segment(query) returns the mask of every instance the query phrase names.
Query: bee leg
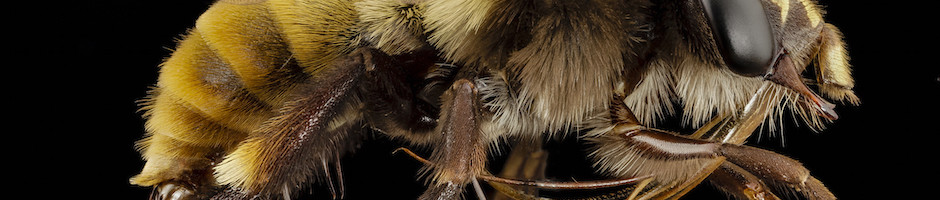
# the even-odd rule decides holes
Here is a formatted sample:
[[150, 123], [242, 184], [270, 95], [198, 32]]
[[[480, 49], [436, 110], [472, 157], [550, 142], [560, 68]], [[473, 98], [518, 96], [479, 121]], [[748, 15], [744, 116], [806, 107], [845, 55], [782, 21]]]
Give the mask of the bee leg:
[[[524, 180], [541, 180], [545, 179], [545, 172], [547, 165], [548, 152], [542, 149], [542, 143], [538, 140], [534, 140], [520, 139], [512, 147], [510, 155], [506, 160], [502, 170], [498, 176], [509, 179]], [[518, 186], [507, 186], [517, 191], [538, 196], [538, 188]], [[503, 193], [494, 193], [491, 199], [500, 200], [507, 200], [512, 199], [510, 195]]]
[[690, 139], [664, 131], [648, 128], [634, 124], [618, 124], [609, 128], [608, 134], [588, 139], [596, 145], [591, 157], [595, 160], [595, 166], [599, 171], [615, 177], [635, 177], [650, 176], [654, 179], [651, 183], [649, 192], [643, 192], [638, 199], [655, 198], [667, 198], [681, 196], [693, 186], [699, 183], [724, 161], [724, 157], [720, 153], [721, 143]]
[[[475, 178], [486, 181], [498, 191], [500, 195], [495, 195], [494, 199], [549, 199], [551, 198], [537, 197], [537, 189], [564, 190], [580, 190], [617, 187], [628, 185], [634, 186], [624, 188], [617, 192], [608, 194], [602, 194], [590, 199], [618, 199], [621, 197], [631, 199], [652, 180], [649, 176], [623, 179], [595, 181], [562, 182], [519, 180], [494, 176], [487, 174], [480, 174]], [[544, 173], [540, 175], [539, 168], [544, 168], [544, 154], [536, 153], [538, 157], [527, 158], [523, 168], [530, 170], [523, 170], [527, 177], [537, 176], [544, 177]], [[428, 166], [436, 166], [436, 164], [419, 156], [407, 148], [397, 148], [394, 153], [401, 151], [407, 154], [416, 160]], [[524, 150], [515, 152], [529, 152], [530, 149], [526, 148]], [[482, 197], [482, 191], [477, 191], [478, 196]], [[480, 188], [474, 180], [475, 187]], [[510, 170], [516, 170], [516, 167]]]
[[804, 196], [811, 199], [834, 199], [833, 195], [817, 180], [809, 175], [809, 171], [797, 161], [782, 155], [758, 148], [735, 144], [689, 138], [659, 130], [644, 127], [638, 123], [630, 110], [624, 105], [615, 103], [623, 101], [612, 101], [616, 104], [611, 108], [612, 126], [601, 130], [603, 134], [590, 139], [598, 145], [592, 156], [600, 170], [618, 177], [635, 177], [649, 175], [656, 179], [652, 191], [643, 195], [647, 197], [678, 197], [709, 175], [725, 161], [744, 169], [730, 172], [747, 171], [769, 185], [797, 190]]
[[729, 162], [723, 162], [720, 167], [713, 172], [707, 179], [713, 185], [720, 190], [738, 199], [761, 200], [780, 200], [777, 196], [771, 192], [769, 187], [765, 184], [757, 177], [741, 167]]
[[473, 83], [465, 79], [458, 79], [443, 96], [440, 124], [440, 138], [435, 139], [435, 149], [430, 158], [430, 163], [436, 163], [432, 166], [426, 166], [432, 177], [431, 185], [418, 199], [461, 199], [464, 187], [474, 179], [476, 175], [485, 173], [486, 147], [479, 125], [481, 119], [480, 114], [481, 106], [477, 100], [477, 92]]
[[725, 156], [729, 162], [752, 174], [764, 182], [775, 187], [771, 189], [787, 189], [795, 191], [808, 199], [835, 199], [835, 197], [821, 182], [814, 177], [810, 175], [809, 170], [802, 166], [802, 164], [795, 160], [779, 154], [766, 150], [742, 145], [724, 144], [720, 151], [721, 155]]
[[330, 173], [328, 164], [337, 162], [338, 154], [342, 155], [350, 150], [358, 140], [358, 132], [353, 129], [355, 122], [341, 123], [344, 118], [336, 117], [343, 115], [351, 106], [345, 104], [353, 101], [351, 97], [355, 87], [361, 84], [361, 79], [367, 65], [371, 62], [368, 51], [358, 50], [338, 59], [330, 66], [326, 67], [307, 82], [300, 85], [298, 90], [290, 91], [293, 99], [280, 109], [278, 114], [264, 123], [260, 128], [251, 132], [246, 140], [242, 142], [215, 167], [216, 180], [222, 185], [230, 188], [217, 195], [213, 199], [227, 199], [268, 198], [275, 196], [289, 196], [301, 187], [318, 179], [322, 181], [326, 173]]
[[[722, 143], [687, 138], [676, 134], [656, 129], [648, 128], [640, 124], [629, 108], [623, 103], [622, 98], [615, 98], [611, 107], [610, 127], [596, 129], [586, 138], [595, 145], [593, 151], [590, 155], [595, 162], [595, 167], [603, 172], [616, 177], [634, 177], [651, 176], [654, 180], [651, 184], [652, 190], [663, 190], [643, 195], [673, 195], [684, 192], [682, 185], [696, 184], [702, 180], [723, 162], [723, 158], [719, 151], [722, 147]], [[670, 185], [670, 187], [656, 187]]]

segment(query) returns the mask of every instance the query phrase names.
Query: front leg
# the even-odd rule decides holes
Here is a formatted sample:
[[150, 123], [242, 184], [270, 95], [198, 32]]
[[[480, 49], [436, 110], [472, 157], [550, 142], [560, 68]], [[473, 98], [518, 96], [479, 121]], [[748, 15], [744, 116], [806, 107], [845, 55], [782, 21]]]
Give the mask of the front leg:
[[719, 166], [725, 159], [720, 153], [721, 143], [698, 140], [683, 137], [676, 134], [650, 128], [640, 125], [630, 110], [624, 105], [613, 105], [611, 111], [611, 126], [596, 129], [589, 134], [589, 140], [595, 144], [594, 150], [590, 155], [595, 162], [594, 166], [601, 172], [614, 177], [637, 177], [650, 176], [653, 180], [648, 187], [639, 192], [641, 196], [637, 199], [679, 197], [700, 182]]
[[[611, 109], [611, 126], [596, 130], [592, 140], [597, 146], [591, 155], [595, 162], [595, 167], [607, 174], [618, 177], [652, 176], [654, 180], [651, 187], [643, 191], [640, 199], [649, 198], [677, 198], [709, 176], [725, 162], [740, 166], [741, 170], [729, 172], [746, 172], [754, 175], [761, 180], [775, 186], [783, 186], [794, 189], [806, 197], [813, 199], [834, 199], [831, 193], [817, 180], [809, 175], [808, 171], [797, 161], [769, 151], [741, 145], [710, 140], [693, 139], [640, 125], [630, 110], [624, 104], [615, 104]], [[713, 178], [735, 178], [716, 174]], [[735, 189], [733, 186], [721, 189]], [[736, 179], [722, 179], [732, 181]], [[738, 179], [746, 181], [751, 179]], [[624, 101], [612, 101], [616, 103]], [[725, 130], [736, 130], [732, 128]]]
[[443, 97], [444, 102], [442, 106], [439, 130], [441, 137], [434, 142], [435, 147], [430, 159], [433, 164], [427, 168], [432, 175], [431, 187], [418, 199], [460, 199], [466, 185], [475, 180], [475, 175], [485, 173], [486, 151], [486, 144], [480, 129], [481, 115], [481, 106], [477, 99], [477, 92], [474, 84], [464, 78], [456, 81]]
[[730, 195], [738, 199], [780, 200], [781, 199], [771, 192], [769, 187], [757, 177], [741, 167], [729, 162], [724, 162], [719, 169], [716, 169], [708, 178], [709, 182], [725, 193]]

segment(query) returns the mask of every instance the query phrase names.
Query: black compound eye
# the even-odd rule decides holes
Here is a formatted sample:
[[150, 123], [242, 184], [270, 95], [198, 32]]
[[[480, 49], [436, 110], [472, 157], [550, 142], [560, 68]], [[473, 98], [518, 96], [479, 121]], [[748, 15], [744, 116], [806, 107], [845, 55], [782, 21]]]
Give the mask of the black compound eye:
[[768, 20], [761, 3], [759, 0], [702, 0], [702, 4], [720, 53], [728, 67], [737, 74], [750, 77], [761, 76], [767, 74], [779, 52]]

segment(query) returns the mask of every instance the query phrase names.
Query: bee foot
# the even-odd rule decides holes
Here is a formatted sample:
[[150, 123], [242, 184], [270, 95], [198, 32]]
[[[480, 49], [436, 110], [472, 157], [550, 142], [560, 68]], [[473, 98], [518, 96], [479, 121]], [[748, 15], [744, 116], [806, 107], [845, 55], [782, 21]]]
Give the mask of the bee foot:
[[185, 200], [196, 199], [194, 190], [179, 184], [173, 183], [165, 183], [161, 184], [154, 188], [154, 190], [151, 195], [151, 200]]

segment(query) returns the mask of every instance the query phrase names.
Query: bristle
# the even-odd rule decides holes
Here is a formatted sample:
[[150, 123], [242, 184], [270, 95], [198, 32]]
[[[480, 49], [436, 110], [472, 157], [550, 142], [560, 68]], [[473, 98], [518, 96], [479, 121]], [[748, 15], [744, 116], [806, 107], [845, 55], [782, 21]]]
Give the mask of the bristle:
[[[629, 10], [630, 4], [602, 5], [598, 2], [573, 3], [564, 1], [537, 3], [521, 1], [498, 1], [457, 0], [428, 2], [425, 15], [428, 38], [431, 44], [443, 52], [445, 59], [467, 68], [487, 68], [491, 70], [490, 76], [501, 76], [490, 89], [483, 89], [483, 98], [488, 100], [485, 106], [494, 111], [493, 122], [506, 126], [510, 135], [521, 132], [534, 135], [544, 133], [565, 133], [598, 112], [604, 112], [609, 105], [611, 91], [620, 79], [624, 69], [636, 54], [631, 47], [640, 40], [633, 35], [643, 31], [632, 19], [634, 13], [625, 13], [611, 7], [621, 6], [622, 10]], [[469, 13], [469, 17], [461, 14], [457, 19], [453, 12]], [[485, 28], [492, 31], [477, 31]]]
[[488, 124], [484, 124], [483, 130], [486, 135], [498, 135], [513, 136], [520, 133], [534, 131], [533, 123], [524, 122], [528, 119], [527, 109], [521, 107], [519, 103], [515, 101], [516, 97], [509, 85], [501, 76], [489, 76], [475, 80], [480, 98], [483, 100], [483, 107], [493, 113], [492, 120], [492, 125]]
[[[535, 22], [531, 42], [513, 53], [507, 62], [509, 74], [508, 79], [512, 82], [521, 82], [518, 94], [519, 103], [528, 106], [531, 113], [550, 131], [567, 130], [577, 123], [586, 119], [592, 113], [608, 107], [612, 90], [619, 79], [629, 54], [627, 48], [630, 44], [628, 33], [636, 31], [635, 27], [628, 26], [626, 21], [600, 6], [589, 3], [582, 5], [570, 5], [558, 2], [559, 9], [541, 9], [540, 19]], [[566, 12], [566, 9], [579, 9], [579, 12]], [[605, 23], [595, 23], [595, 21], [605, 21]]]
[[[635, 145], [622, 137], [605, 135], [603, 136], [589, 139], [592, 143], [596, 144], [596, 149], [593, 150], [590, 155], [594, 160], [594, 166], [600, 173], [616, 177], [637, 177], [650, 175], [660, 182], [670, 182], [678, 180], [683, 180], [691, 177], [704, 166], [714, 161], [714, 157], [704, 155], [684, 156], [666, 155], [655, 152], [651, 149], [641, 147], [645, 145]], [[598, 131], [608, 131], [611, 129], [601, 129]]]
[[683, 124], [687, 126], [698, 127], [705, 123], [713, 117], [720, 115], [733, 115], [739, 108], [743, 106], [758, 89], [763, 82], [760, 78], [752, 78], [740, 76], [717, 66], [711, 66], [693, 57], [689, 57], [679, 60], [675, 69], [676, 84], [675, 89], [678, 96], [683, 105]]
[[849, 64], [849, 57], [846, 49], [846, 45], [842, 39], [842, 33], [834, 26], [830, 24], [826, 24], [820, 35], [820, 47], [816, 57], [817, 75], [820, 83], [819, 88], [820, 93], [834, 100], [848, 103], [854, 105], [858, 105], [860, 101], [852, 89], [855, 83], [851, 75], [851, 67]]
[[[715, 116], [734, 115], [739, 108], [743, 107], [764, 81], [759, 78], [750, 78], [739, 76], [719, 67], [709, 65], [693, 57], [684, 57], [684, 59], [666, 60], [654, 60], [641, 81], [626, 100], [627, 105], [633, 110], [642, 124], [652, 126], [659, 120], [672, 113], [672, 101], [679, 101], [683, 107], [683, 125], [694, 127], [700, 126]], [[808, 106], [808, 102], [798, 93], [778, 85], [774, 85], [760, 95], [761, 106], [768, 107], [769, 113], [761, 125], [761, 130], [767, 130], [772, 135], [782, 131], [785, 109], [814, 131], [822, 130], [828, 120], [817, 115]]]
[[395, 0], [368, 0], [355, 3], [356, 8], [360, 13], [359, 18], [361, 23], [365, 30], [367, 40], [371, 41], [377, 48], [391, 55], [407, 53], [429, 45], [425, 42], [422, 11], [423, 5], [406, 3]]
[[783, 140], [782, 134], [777, 134], [784, 132], [784, 125], [783, 120], [788, 120], [785, 116], [791, 116], [794, 122], [802, 123], [812, 130], [818, 132], [825, 128], [825, 125], [832, 121], [817, 115], [815, 109], [810, 107], [813, 103], [807, 100], [799, 93], [779, 85], [773, 85], [769, 91], [763, 98], [769, 98], [765, 101], [770, 107], [770, 112], [765, 120], [764, 124], [767, 124], [766, 129], [772, 137], [779, 137]]
[[776, 134], [783, 131], [784, 125], [781, 120], [782, 120], [786, 109], [792, 96], [797, 94], [777, 85], [772, 84], [759, 95], [758, 103], [761, 102], [759, 106], [764, 107], [767, 113], [763, 121], [758, 129], [759, 132], [758, 137], [759, 140], [764, 134], [768, 134], [772, 137], [777, 137]]
[[[267, 8], [271, 16], [277, 23], [269, 26], [279, 28], [284, 42], [290, 44], [289, 49], [293, 54], [300, 66], [304, 66], [303, 71], [307, 74], [315, 74], [329, 65], [335, 60], [350, 52], [361, 45], [363, 40], [358, 27], [359, 16], [352, 1], [267, 1]], [[216, 22], [221, 25], [227, 22]], [[232, 33], [236, 35], [241, 33]]]
[[[470, 57], [476, 49], [470, 48], [475, 45], [469, 39], [478, 32], [494, 5], [493, 1], [469, 0], [450, 0], [448, 1], [428, 1], [427, 6], [424, 23], [429, 33], [428, 40], [433, 46], [444, 49], [444, 59], [451, 60], [460, 61], [464, 63], [474, 63], [470, 59]], [[456, 15], [452, 13], [461, 13], [461, 15]]]
[[653, 61], [643, 77], [630, 95], [626, 97], [625, 104], [633, 111], [640, 123], [649, 127], [656, 127], [656, 122], [670, 116], [675, 115], [675, 109], [672, 105], [677, 98], [673, 89], [675, 79], [671, 72], [671, 68], [662, 60]]

